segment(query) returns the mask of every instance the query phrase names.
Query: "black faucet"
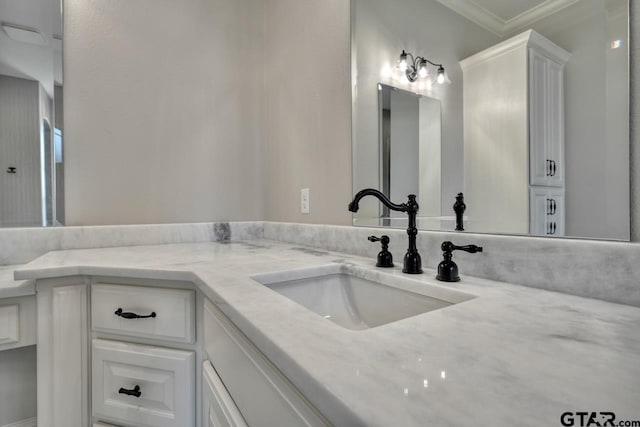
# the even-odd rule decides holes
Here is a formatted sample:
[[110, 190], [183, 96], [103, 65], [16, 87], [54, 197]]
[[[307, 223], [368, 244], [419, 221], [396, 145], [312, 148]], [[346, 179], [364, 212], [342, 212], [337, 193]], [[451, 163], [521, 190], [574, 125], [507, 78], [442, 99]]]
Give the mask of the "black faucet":
[[409, 195], [407, 203], [397, 204], [392, 203], [383, 193], [375, 189], [364, 189], [357, 193], [352, 201], [349, 205], [349, 211], [356, 212], [359, 210], [359, 201], [366, 196], [373, 196], [379, 199], [385, 206], [391, 210], [408, 213], [408, 226], [407, 231], [409, 242], [407, 253], [405, 254], [403, 272], [409, 274], [419, 274], [423, 273], [421, 266], [421, 258], [416, 245], [416, 238], [418, 231], [416, 224], [416, 218], [419, 207], [415, 195]]
[[464, 196], [461, 191], [455, 198], [456, 202], [454, 203], [453, 207], [456, 217], [456, 226], [455, 231], [464, 231], [463, 218], [464, 213], [466, 209], [466, 205], [464, 202]]

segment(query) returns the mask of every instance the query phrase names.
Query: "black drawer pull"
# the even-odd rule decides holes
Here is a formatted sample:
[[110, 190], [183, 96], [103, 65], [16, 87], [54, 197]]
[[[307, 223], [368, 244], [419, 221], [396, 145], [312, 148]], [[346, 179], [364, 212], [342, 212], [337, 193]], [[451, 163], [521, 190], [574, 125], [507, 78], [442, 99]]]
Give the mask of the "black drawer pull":
[[114, 314], [120, 317], [127, 319], [134, 319], [151, 318], [155, 318], [157, 313], [153, 312], [148, 315], [139, 315], [135, 313], [129, 312], [123, 312], [122, 308], [118, 308], [115, 312]]
[[120, 388], [118, 392], [119, 394], [123, 394], [136, 397], [138, 399], [141, 395], [140, 387], [137, 384], [133, 389], [129, 390], [124, 388]]

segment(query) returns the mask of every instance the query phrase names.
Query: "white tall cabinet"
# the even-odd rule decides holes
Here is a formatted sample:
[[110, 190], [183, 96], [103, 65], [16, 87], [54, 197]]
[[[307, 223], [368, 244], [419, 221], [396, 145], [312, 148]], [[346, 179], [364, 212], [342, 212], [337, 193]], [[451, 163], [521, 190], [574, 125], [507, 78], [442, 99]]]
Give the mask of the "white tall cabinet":
[[563, 236], [565, 227], [564, 196], [564, 65], [571, 55], [532, 29], [460, 61], [463, 70], [464, 104], [464, 149], [465, 197], [469, 219], [467, 230], [472, 231]]

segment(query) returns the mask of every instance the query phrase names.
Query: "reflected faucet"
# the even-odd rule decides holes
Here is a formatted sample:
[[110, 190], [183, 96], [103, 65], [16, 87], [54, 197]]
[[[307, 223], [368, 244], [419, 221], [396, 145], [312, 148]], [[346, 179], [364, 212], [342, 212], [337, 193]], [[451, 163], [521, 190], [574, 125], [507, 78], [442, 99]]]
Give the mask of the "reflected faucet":
[[409, 195], [407, 203], [397, 204], [392, 203], [384, 194], [377, 190], [368, 188], [360, 191], [355, 196], [353, 200], [349, 205], [349, 211], [356, 213], [359, 209], [359, 201], [366, 196], [374, 196], [389, 209], [394, 211], [405, 212], [408, 216], [408, 226], [407, 231], [409, 242], [408, 248], [404, 258], [404, 263], [403, 272], [409, 274], [419, 274], [423, 273], [421, 266], [421, 258], [416, 245], [416, 238], [418, 231], [416, 224], [416, 219], [419, 206], [414, 195]]

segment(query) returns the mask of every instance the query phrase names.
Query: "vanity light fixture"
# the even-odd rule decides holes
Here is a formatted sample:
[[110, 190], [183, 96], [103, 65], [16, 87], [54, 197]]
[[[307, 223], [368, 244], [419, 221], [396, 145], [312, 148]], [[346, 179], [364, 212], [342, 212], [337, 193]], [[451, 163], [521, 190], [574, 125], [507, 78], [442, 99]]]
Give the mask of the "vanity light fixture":
[[[412, 83], [417, 81], [420, 79], [429, 80], [433, 83], [441, 85], [449, 84], [450, 82], [447, 77], [445, 69], [442, 64], [435, 63], [423, 57], [419, 56], [414, 57], [412, 54], [403, 50], [399, 58], [397, 68], [404, 73], [408, 81]], [[436, 73], [434, 78], [429, 66], [436, 67]]]

